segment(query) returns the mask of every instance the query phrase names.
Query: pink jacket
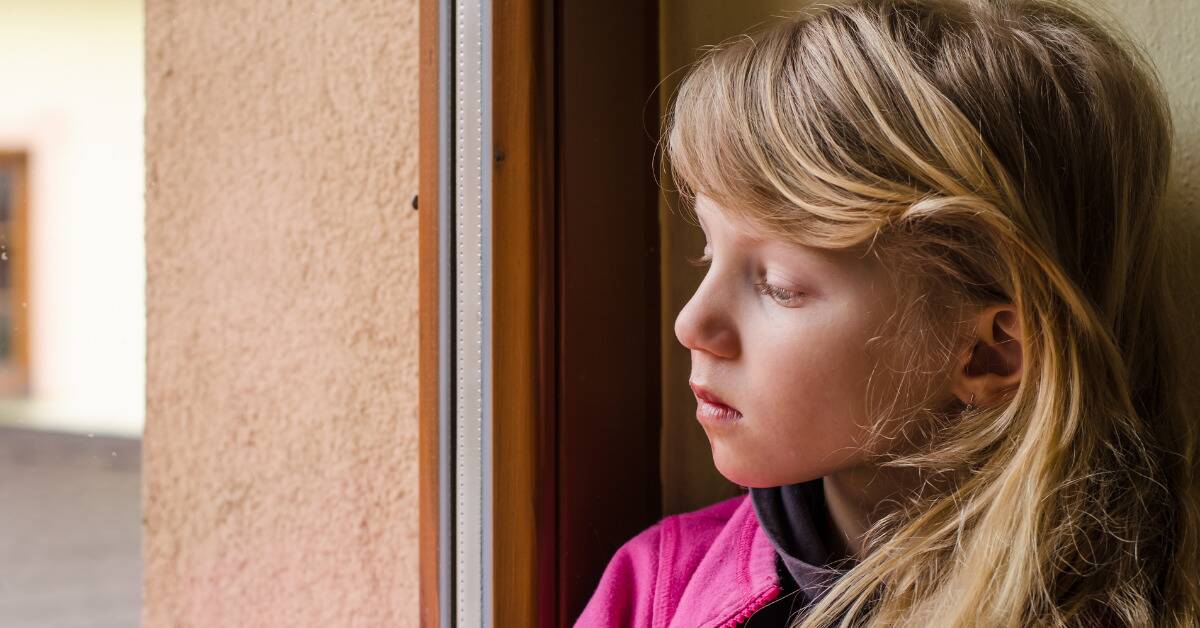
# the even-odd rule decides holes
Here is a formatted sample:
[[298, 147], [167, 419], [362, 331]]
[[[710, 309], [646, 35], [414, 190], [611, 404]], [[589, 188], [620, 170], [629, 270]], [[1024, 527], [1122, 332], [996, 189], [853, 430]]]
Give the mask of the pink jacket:
[[759, 523], [748, 495], [742, 495], [696, 511], [666, 517], [625, 543], [610, 560], [596, 590], [575, 625], [584, 628], [617, 626], [635, 628], [704, 627], [733, 627], [743, 622], [759, 609], [779, 596], [782, 590], [775, 566], [775, 549]]

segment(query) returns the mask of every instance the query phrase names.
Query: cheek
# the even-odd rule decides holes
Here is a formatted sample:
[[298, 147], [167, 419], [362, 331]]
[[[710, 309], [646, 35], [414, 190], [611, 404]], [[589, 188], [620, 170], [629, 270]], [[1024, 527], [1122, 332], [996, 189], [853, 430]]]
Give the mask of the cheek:
[[869, 333], [842, 320], [823, 325], [812, 324], [780, 333], [779, 327], [771, 339], [763, 338], [746, 347], [747, 396], [751, 404], [745, 408], [746, 418], [727, 439], [713, 438], [714, 463], [741, 479], [729, 478], [745, 486], [772, 486], [810, 480], [858, 463], [867, 457], [861, 448], [869, 433], [866, 427], [866, 393], [874, 362], [864, 349]]
[[844, 307], [823, 316], [796, 317], [791, 325], [777, 324], [768, 332], [753, 340], [754, 348], [748, 348], [746, 364], [748, 380], [755, 391], [753, 398], [764, 401], [764, 408], [772, 418], [799, 414], [842, 415], [861, 405], [864, 388], [874, 366], [874, 359], [866, 352], [866, 344], [874, 329], [873, 325], [854, 319]]

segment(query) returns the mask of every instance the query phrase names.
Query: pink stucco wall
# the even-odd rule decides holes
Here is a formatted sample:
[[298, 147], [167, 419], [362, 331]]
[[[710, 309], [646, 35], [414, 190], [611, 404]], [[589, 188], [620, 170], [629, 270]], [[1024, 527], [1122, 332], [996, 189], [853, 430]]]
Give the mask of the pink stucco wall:
[[417, 213], [409, 206], [417, 187], [417, 1], [221, 0], [213, 2], [146, 1], [146, 84], [147, 418], [145, 427], [143, 496], [144, 626], [404, 626], [417, 622]]

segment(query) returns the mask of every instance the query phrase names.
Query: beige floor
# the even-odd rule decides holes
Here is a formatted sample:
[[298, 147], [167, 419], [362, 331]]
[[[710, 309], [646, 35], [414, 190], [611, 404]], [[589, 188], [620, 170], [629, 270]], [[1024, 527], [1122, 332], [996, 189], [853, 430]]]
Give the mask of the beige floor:
[[140, 594], [140, 440], [42, 432], [0, 426], [0, 628], [135, 627], [139, 622]]

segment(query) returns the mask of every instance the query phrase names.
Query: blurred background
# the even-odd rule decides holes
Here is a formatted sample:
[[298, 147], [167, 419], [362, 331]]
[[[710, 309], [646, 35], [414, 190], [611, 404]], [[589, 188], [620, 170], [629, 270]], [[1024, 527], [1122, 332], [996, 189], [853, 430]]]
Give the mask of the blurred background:
[[145, 350], [143, 208], [143, 3], [139, 0], [0, 0], [0, 625], [6, 628], [29, 626], [137, 626], [140, 606], [140, 440], [144, 418]]

